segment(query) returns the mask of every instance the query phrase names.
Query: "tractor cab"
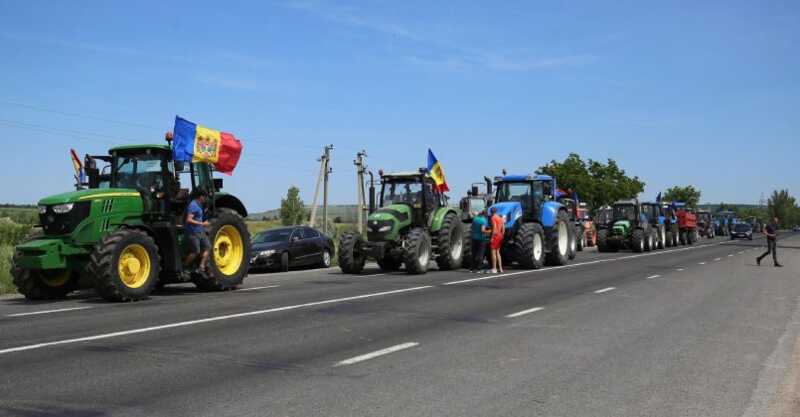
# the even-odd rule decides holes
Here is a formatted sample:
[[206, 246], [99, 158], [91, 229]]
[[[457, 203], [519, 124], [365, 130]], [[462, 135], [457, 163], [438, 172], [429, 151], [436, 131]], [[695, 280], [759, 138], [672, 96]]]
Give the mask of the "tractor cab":
[[517, 220], [521, 219], [525, 222], [532, 222], [538, 220], [542, 204], [546, 201], [555, 199], [553, 177], [541, 175], [507, 175], [502, 177], [495, 177], [495, 184], [496, 192], [494, 206], [498, 214], [506, 217], [507, 228], [511, 228], [515, 225]]
[[487, 177], [484, 177], [484, 183], [473, 183], [470, 188], [466, 196], [461, 198], [459, 204], [462, 214], [462, 222], [471, 222], [474, 216], [491, 206], [493, 200], [492, 193], [493, 188], [491, 179]]
[[654, 225], [664, 224], [664, 214], [663, 209], [659, 203], [645, 202], [641, 204], [642, 211], [645, 215], [650, 223]]
[[403, 212], [407, 210], [411, 216], [411, 222], [415, 225], [429, 225], [432, 213], [437, 209], [448, 205], [448, 199], [446, 195], [436, 190], [435, 183], [425, 169], [417, 172], [402, 172], [382, 175], [382, 182], [379, 208], [377, 212], [388, 210], [395, 210]]

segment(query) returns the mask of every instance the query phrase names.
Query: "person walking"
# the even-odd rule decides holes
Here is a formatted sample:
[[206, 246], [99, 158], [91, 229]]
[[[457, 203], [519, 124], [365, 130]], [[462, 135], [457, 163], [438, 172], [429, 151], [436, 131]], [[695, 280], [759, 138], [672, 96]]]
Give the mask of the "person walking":
[[776, 242], [778, 226], [778, 218], [774, 217], [772, 223], [767, 224], [764, 230], [767, 240], [767, 251], [757, 258], [757, 263], [759, 266], [762, 259], [767, 256], [771, 253], [773, 257], [774, 265], [776, 267], [782, 267], [782, 265], [778, 262], [777, 257], [777, 247]]
[[471, 235], [472, 263], [471, 272], [479, 272], [483, 270], [484, 261], [487, 247], [489, 243], [490, 230], [488, 226], [488, 220], [486, 216], [486, 210], [482, 209], [478, 214], [474, 216], [471, 227]]
[[186, 258], [184, 264], [190, 266], [195, 260], [198, 255], [201, 256], [199, 271], [205, 272], [207, 265], [209, 255], [210, 243], [205, 231], [205, 227], [209, 226], [209, 222], [204, 220], [204, 216], [203, 205], [207, 197], [207, 193], [203, 190], [198, 190], [194, 193], [194, 197], [188, 206], [184, 229], [189, 247], [189, 253]]
[[497, 214], [497, 210], [496, 207], [491, 207], [491, 223], [492, 227], [490, 245], [491, 253], [492, 273], [503, 273], [502, 260], [500, 250], [502, 246], [505, 230], [504, 220], [503, 216]]

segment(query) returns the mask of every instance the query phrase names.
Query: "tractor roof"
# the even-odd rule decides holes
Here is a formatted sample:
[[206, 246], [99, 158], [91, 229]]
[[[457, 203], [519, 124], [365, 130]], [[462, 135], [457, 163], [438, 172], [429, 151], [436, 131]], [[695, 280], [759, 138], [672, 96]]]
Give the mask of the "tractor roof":
[[522, 175], [507, 175], [500, 177], [496, 177], [496, 182], [513, 182], [534, 181], [532, 180], [541, 181], [551, 181], [552, 177], [548, 175], [536, 174], [537, 175], [524, 174]]
[[638, 201], [634, 199], [630, 199], [626, 200], [619, 200], [614, 203], [614, 205], [634, 205], [638, 204]]
[[127, 145], [115, 147], [110, 149], [109, 153], [120, 151], [145, 150], [157, 150], [170, 151], [171, 149], [169, 145], [161, 144], [140, 144], [136, 145]]
[[421, 174], [426, 176], [424, 177], [429, 177], [428, 173], [423, 173], [419, 171], [398, 171], [400, 172], [387, 173], [383, 174], [383, 178], [391, 179], [398, 178], [403, 178], [412, 179], [419, 178]]

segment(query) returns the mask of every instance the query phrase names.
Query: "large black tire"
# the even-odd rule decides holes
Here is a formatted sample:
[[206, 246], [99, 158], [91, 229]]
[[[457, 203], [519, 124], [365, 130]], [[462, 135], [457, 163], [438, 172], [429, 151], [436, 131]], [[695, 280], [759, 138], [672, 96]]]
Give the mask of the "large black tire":
[[[121, 229], [107, 235], [98, 242], [90, 257], [90, 261], [87, 268], [89, 275], [93, 278], [96, 290], [100, 296], [109, 301], [135, 301], [147, 299], [158, 281], [160, 266], [160, 260], [158, 248], [154, 240], [143, 231], [130, 229]], [[120, 276], [120, 269], [126, 271], [126, 275]]]
[[535, 269], [541, 268], [544, 264], [545, 252], [545, 240], [543, 228], [539, 224], [533, 223], [527, 223], [521, 225], [513, 242], [516, 260], [522, 268]]
[[610, 252], [611, 248], [609, 247], [608, 238], [608, 229], [599, 229], [597, 232], [597, 244], [598, 252]]
[[472, 251], [471, 246], [472, 244], [471, 227], [468, 223], [462, 223], [462, 230], [464, 230], [463, 244], [462, 248], [463, 250], [461, 267], [465, 268], [472, 268]]
[[582, 252], [584, 248], [585, 246], [586, 248], [586, 239], [585, 232], [583, 226], [578, 226], [575, 230], [575, 235], [576, 239], [577, 247], [576, 246], [577, 251]]
[[280, 258], [280, 262], [278, 268], [280, 272], [288, 272], [290, 268], [290, 257], [288, 252], [284, 251], [283, 253], [282, 251]]
[[696, 232], [692, 230], [688, 230], [686, 234], [686, 239], [687, 245], [693, 245], [693, 244], [695, 241], [696, 240], [695, 235]]
[[60, 299], [64, 298], [72, 291], [76, 288], [78, 280], [75, 272], [70, 270], [47, 270], [29, 269], [23, 268], [17, 265], [16, 261], [18, 253], [12, 259], [11, 269], [12, 281], [16, 287], [18, 292], [22, 294], [29, 300], [43, 300]]
[[680, 230], [679, 233], [679, 243], [682, 245], [687, 245], [688, 243], [688, 235], [685, 230]]
[[645, 235], [644, 230], [640, 229], [636, 229], [632, 231], [631, 242], [631, 247], [634, 252], [640, 253], [644, 251], [646, 246], [645, 241]]
[[577, 236], [575, 232], [575, 228], [573, 227], [568, 228], [569, 237], [569, 241], [568, 260], [574, 260], [577, 254]]
[[673, 237], [671, 230], [667, 229], [665, 229], [665, 237], [666, 241], [665, 243], [666, 247], [672, 247], [674, 246]]
[[332, 263], [332, 255], [330, 250], [326, 248], [324, 248], [322, 254], [319, 265], [317, 265], [321, 268], [330, 268], [330, 267]]
[[391, 256], [387, 254], [382, 258], [376, 260], [378, 265], [382, 271], [398, 271], [401, 267], [403, 262], [402, 259], [396, 258]]
[[338, 258], [338, 263], [342, 272], [348, 274], [358, 274], [363, 270], [366, 260], [365, 255], [362, 250], [363, 238], [360, 233], [352, 232], [345, 232], [340, 238]]
[[665, 249], [666, 247], [666, 241], [665, 230], [663, 227], [659, 226], [657, 230], [657, 236], [658, 240], [657, 245], [657, 249]]
[[442, 225], [436, 235], [437, 256], [436, 261], [439, 270], [451, 270], [460, 268], [462, 264], [463, 254], [463, 238], [464, 234], [461, 221], [454, 211], [446, 214], [443, 220]]
[[406, 243], [403, 259], [407, 273], [412, 274], [423, 274], [427, 272], [431, 254], [431, 240], [426, 230], [422, 228], [414, 228], [409, 233]]
[[241, 284], [247, 275], [251, 251], [251, 242], [250, 235], [244, 221], [240, 215], [230, 210], [221, 210], [209, 220], [208, 235], [210, 239], [211, 247], [207, 271], [201, 274], [193, 274], [193, 282], [200, 289], [204, 291], [223, 291], [235, 289]]
[[546, 257], [547, 264], [559, 266], [566, 265], [568, 261], [570, 241], [570, 227], [568, 223], [568, 216], [564, 211], [559, 212], [557, 220], [550, 233], [549, 239], [549, 250]]

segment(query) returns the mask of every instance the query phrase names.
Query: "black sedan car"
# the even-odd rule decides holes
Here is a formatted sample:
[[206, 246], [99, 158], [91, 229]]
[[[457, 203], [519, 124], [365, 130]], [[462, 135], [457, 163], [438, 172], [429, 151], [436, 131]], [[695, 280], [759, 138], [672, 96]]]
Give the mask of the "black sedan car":
[[290, 267], [309, 266], [330, 267], [332, 258], [334, 254], [334, 245], [332, 239], [312, 228], [307, 226], [292, 226], [259, 232], [253, 238], [250, 265], [250, 270], [261, 269], [288, 271]]
[[753, 241], [753, 236], [752, 227], [748, 224], [744, 224], [740, 223], [733, 226], [730, 236], [731, 240], [738, 238], [745, 238]]

